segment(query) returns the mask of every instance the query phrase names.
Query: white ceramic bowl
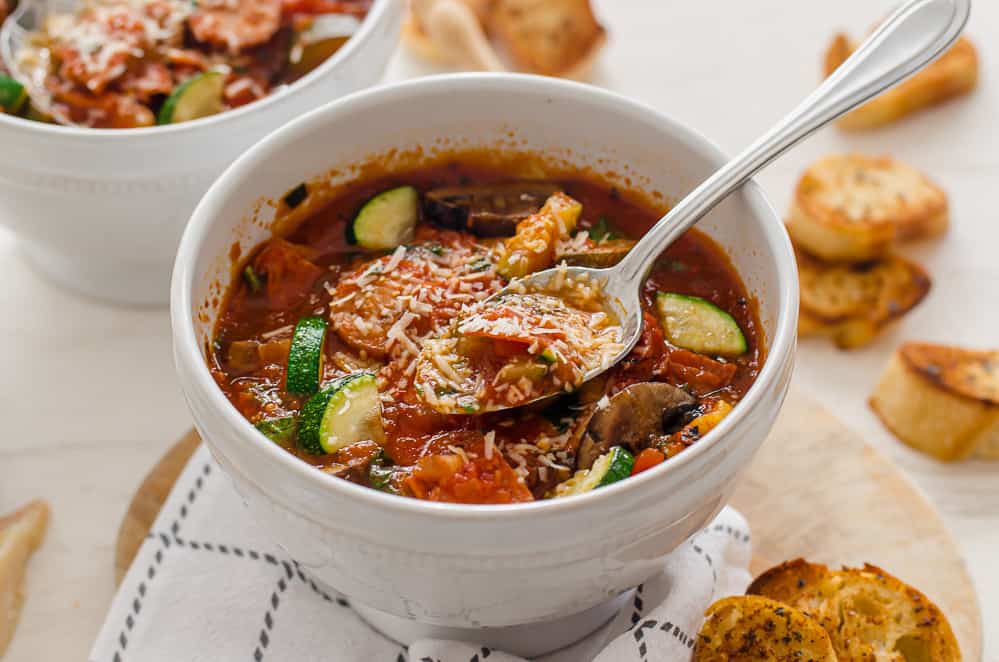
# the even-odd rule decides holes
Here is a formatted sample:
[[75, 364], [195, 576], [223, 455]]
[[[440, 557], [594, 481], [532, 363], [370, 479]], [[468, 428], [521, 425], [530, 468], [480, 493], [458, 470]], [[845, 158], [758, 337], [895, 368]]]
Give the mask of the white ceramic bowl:
[[[562, 645], [607, 618], [614, 598], [659, 570], [663, 557], [703, 526], [724, 506], [739, 476], [770, 429], [785, 395], [792, 367], [798, 300], [795, 261], [781, 222], [754, 183], [719, 206], [700, 226], [724, 246], [758, 302], [770, 354], [756, 383], [723, 424], [679, 457], [629, 480], [577, 497], [508, 506], [466, 506], [431, 503], [388, 495], [323, 474], [263, 439], [226, 399], [207, 370], [204, 353], [218, 310], [213, 300], [232, 278], [228, 252], [235, 240], [248, 249], [268, 237], [266, 224], [247, 219], [261, 195], [276, 198], [299, 182], [338, 167], [334, 180], [347, 178], [351, 163], [393, 147], [433, 149], [443, 137], [449, 146], [508, 144], [547, 154], [564, 154], [575, 163], [617, 173], [677, 197], [688, 191], [724, 162], [724, 156], [702, 137], [656, 111], [595, 87], [529, 76], [470, 74], [429, 78], [360, 93], [320, 109], [284, 127], [251, 149], [223, 174], [197, 207], [181, 243], [172, 284], [172, 316], [177, 367], [198, 430], [245, 500], [250, 516], [316, 579], [350, 596], [362, 615], [395, 638], [404, 641], [427, 633], [462, 636], [462, 628], [502, 628], [466, 633], [530, 655]], [[532, 639], [515, 626], [559, 619], [584, 612], [564, 629], [542, 625], [543, 640]]]
[[222, 170], [253, 143], [290, 120], [325, 103], [377, 82], [396, 44], [403, 6], [402, 0], [376, 0], [358, 33], [336, 54], [300, 81], [252, 105], [201, 120], [170, 126], [120, 131], [73, 128], [32, 122], [0, 113], [0, 222], [16, 232], [30, 261], [55, 281], [86, 294], [126, 303], [166, 303], [170, 272], [179, 238], [194, 206]]

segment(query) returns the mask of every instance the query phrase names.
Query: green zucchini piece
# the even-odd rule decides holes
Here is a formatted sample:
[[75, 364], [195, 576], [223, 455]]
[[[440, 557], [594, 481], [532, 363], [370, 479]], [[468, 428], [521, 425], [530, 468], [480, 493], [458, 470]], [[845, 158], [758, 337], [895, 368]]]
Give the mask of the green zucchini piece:
[[161, 108], [157, 120], [157, 124], [164, 125], [189, 121], [220, 113], [223, 109], [223, 91], [226, 77], [220, 72], [208, 70], [189, 79], [174, 89]]
[[244, 269], [243, 276], [251, 293], [256, 294], [262, 290], [263, 284], [261, 277], [253, 268], [251, 265], [247, 265]]
[[258, 430], [271, 440], [282, 446], [289, 446], [295, 439], [298, 428], [298, 418], [294, 416], [260, 421], [255, 426]]
[[374, 373], [360, 372], [339, 379], [307, 401], [301, 410], [298, 440], [302, 448], [312, 454], [334, 453], [343, 448], [359, 441], [371, 440], [381, 444], [385, 438], [381, 416], [381, 404]]
[[611, 484], [629, 477], [634, 464], [634, 457], [624, 448], [615, 446], [595, 460], [590, 469], [578, 471], [570, 478], [557, 486], [553, 492], [553, 496], [560, 497], [582, 494]]
[[0, 113], [17, 114], [28, 100], [28, 96], [26, 90], [19, 82], [12, 78], [0, 73]]
[[745, 353], [748, 347], [745, 337], [739, 325], [731, 315], [707, 300], [693, 296], [659, 292], [657, 296], [657, 306], [667, 339], [676, 346], [706, 355], [734, 357]]
[[364, 204], [349, 227], [348, 239], [364, 248], [374, 250], [390, 250], [411, 241], [420, 213], [420, 195], [412, 186], [402, 186], [379, 193]]
[[325, 319], [318, 317], [307, 317], [300, 320], [296, 326], [289, 350], [286, 389], [288, 393], [300, 395], [311, 395], [317, 392], [321, 375], [324, 344], [328, 325]]
[[539, 355], [541, 360], [550, 365], [559, 362], [559, 354], [552, 347], [546, 347]]

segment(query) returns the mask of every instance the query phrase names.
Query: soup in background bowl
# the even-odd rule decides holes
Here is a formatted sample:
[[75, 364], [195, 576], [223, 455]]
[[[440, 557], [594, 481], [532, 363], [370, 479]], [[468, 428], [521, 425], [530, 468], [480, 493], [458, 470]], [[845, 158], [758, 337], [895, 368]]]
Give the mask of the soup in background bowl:
[[[218, 175], [253, 143], [286, 122], [318, 106], [372, 84], [379, 79], [395, 47], [404, 7], [400, 0], [373, 0], [352, 37], [312, 71], [251, 103], [189, 121], [124, 130], [70, 126], [35, 121], [0, 112], [0, 223], [16, 232], [22, 251], [32, 264], [61, 285], [86, 294], [119, 302], [145, 304], [167, 302], [169, 275], [176, 253], [177, 243], [193, 207]], [[229, 73], [206, 71], [212, 85], [196, 87], [193, 106], [201, 107], [202, 92], [217, 92], [217, 83], [234, 83], [233, 94], [244, 84], [228, 77], [241, 75], [232, 66]], [[163, 113], [170, 95], [152, 95], [144, 113]], [[170, 75], [172, 94], [189, 82], [188, 71]], [[85, 95], [72, 97], [86, 102]]]
[[[774, 421], [787, 388], [793, 357], [797, 299], [794, 257], [778, 217], [752, 183], [715, 209], [693, 232], [666, 253], [646, 290], [648, 314], [657, 317], [658, 292], [706, 300], [732, 320], [746, 345], [690, 349], [690, 336], [657, 346], [663, 354], [687, 352], [735, 370], [727, 383], [710, 386], [669, 377], [651, 380], [691, 398], [733, 407], [713, 428], [679, 453], [659, 445], [665, 460], [632, 476], [562, 498], [554, 498], [565, 474], [539, 475], [544, 462], [520, 464], [493, 435], [493, 458], [512, 470], [504, 485], [526, 498], [496, 505], [450, 502], [443, 484], [422, 494], [408, 483], [425, 457], [449, 457], [448, 466], [462, 467], [486, 455], [485, 436], [506, 419], [515, 430], [532, 411], [497, 412], [497, 424], [488, 426], [468, 411], [470, 445], [432, 443], [421, 423], [390, 412], [408, 398], [385, 373], [399, 338], [396, 304], [380, 301], [390, 318], [376, 320], [343, 307], [371, 288], [346, 286], [378, 263], [379, 275], [408, 273], [411, 259], [429, 270], [441, 267], [443, 281], [503, 280], [504, 253], [491, 250], [517, 242], [468, 228], [469, 214], [433, 220], [427, 202], [443, 188], [528, 181], [539, 188], [512, 232], [544, 210], [553, 195], [565, 195], [582, 207], [563, 248], [592, 255], [610, 231], [635, 238], [668, 206], [725, 162], [709, 142], [655, 111], [595, 87], [517, 75], [454, 75], [420, 80], [358, 94], [295, 121], [255, 146], [225, 173], [198, 206], [182, 241], [174, 274], [171, 305], [178, 373], [199, 431], [245, 501], [250, 516], [317, 581], [350, 596], [361, 615], [400, 642], [430, 633], [479, 640], [530, 656], [562, 646], [609, 617], [616, 597], [658, 571], [665, 556], [718, 513]], [[272, 441], [255, 425], [301, 415], [307, 401], [345, 376], [367, 369], [380, 404], [383, 438], [361, 446], [382, 455], [352, 477], [349, 454], [306, 452], [300, 435]], [[326, 321], [322, 367], [301, 372], [308, 383], [302, 394], [289, 393], [285, 351], [305, 317]], [[395, 214], [356, 226], [366, 207], [379, 199], [384, 209], [419, 209], [411, 234], [394, 232]], [[416, 292], [439, 289], [426, 283], [388, 299], [406, 299], [406, 311], [432, 315]], [[511, 349], [533, 359], [547, 348], [514, 343]], [[382, 490], [371, 477], [372, 465], [391, 475]], [[628, 440], [607, 434], [609, 447], [628, 447]], [[364, 342], [393, 334], [392, 347]], [[357, 318], [356, 336], [342, 324]], [[568, 628], [539, 626], [566, 619]]]
[[196, 3], [185, 0], [87, 0], [81, 3], [24, 4], [1, 33], [29, 31], [15, 43], [3, 41], [4, 59], [10, 66], [9, 76], [0, 70], [0, 111], [28, 119], [94, 128], [128, 129], [189, 121], [250, 104], [308, 74], [343, 46], [358, 29], [371, 6], [372, 0], [339, 0], [333, 3], [313, 0], [206, 0]]

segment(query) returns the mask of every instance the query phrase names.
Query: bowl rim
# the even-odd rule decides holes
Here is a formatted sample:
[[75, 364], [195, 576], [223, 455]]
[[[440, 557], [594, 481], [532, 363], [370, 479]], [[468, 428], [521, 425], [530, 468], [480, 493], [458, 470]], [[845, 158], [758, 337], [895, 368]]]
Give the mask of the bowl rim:
[[[499, 87], [515, 93], [526, 90], [539, 94], [563, 93], [567, 96], [586, 97], [589, 102], [603, 102], [655, 121], [658, 128], [707, 158], [723, 164], [728, 158], [713, 142], [659, 110], [618, 93], [576, 82], [524, 74], [500, 73], [454, 73], [429, 76], [357, 92], [320, 107], [274, 131], [243, 154], [223, 172], [195, 208], [179, 245], [171, 286], [171, 314], [175, 359], [182, 385], [191, 387], [187, 397], [203, 397], [232, 430], [249, 443], [258, 442], [259, 432], [236, 410], [212, 377], [197, 342], [191, 296], [200, 249], [221, 208], [220, 203], [257, 164], [284, 149], [284, 144], [364, 104], [379, 104], [407, 94], [474, 93], [478, 90]], [[774, 257], [778, 278], [778, 311], [767, 359], [756, 380], [730, 415], [701, 441], [672, 460], [607, 487], [567, 499], [547, 499], [523, 503], [496, 505], [439, 503], [387, 494], [325, 474], [273, 444], [259, 449], [294, 475], [344, 500], [359, 499], [374, 508], [390, 510], [399, 515], [465, 521], [525, 519], [530, 516], [566, 515], [644, 488], [694, 462], [726, 439], [738, 442], [730, 433], [762, 405], [771, 387], [778, 385], [794, 354], [799, 301], [796, 264], [791, 244], [778, 214], [754, 179], [742, 188], [750, 210], [762, 220], [764, 239]]]
[[64, 137], [81, 140], [120, 141], [147, 138], [152, 139], [161, 136], [209, 129], [222, 122], [232, 121], [265, 109], [306, 88], [314, 85], [343, 62], [354, 55], [375, 31], [382, 20], [389, 16], [390, 9], [397, 0], [374, 0], [374, 4], [363, 20], [359, 29], [338, 51], [309, 73], [278, 91], [269, 94], [263, 98], [238, 108], [202, 118], [180, 123], [130, 129], [107, 129], [70, 126], [35, 121], [8, 114], [0, 113], [0, 128], [6, 127], [58, 137]]

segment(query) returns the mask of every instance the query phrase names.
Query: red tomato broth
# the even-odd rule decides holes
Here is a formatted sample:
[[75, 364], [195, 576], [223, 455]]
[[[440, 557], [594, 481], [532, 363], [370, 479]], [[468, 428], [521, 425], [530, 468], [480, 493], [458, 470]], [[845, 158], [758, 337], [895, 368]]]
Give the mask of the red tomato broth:
[[[643, 339], [624, 363], [611, 371], [606, 391], [611, 394], [635, 382], [658, 380], [681, 386], [700, 396], [735, 403], [744, 395], [758, 374], [766, 355], [756, 306], [721, 247], [703, 233], [693, 229], [665, 252], [645, 284], [643, 300], [647, 313]], [[316, 274], [315, 279], [281, 278], [283, 290], [274, 298], [252, 294], [243, 278], [233, 282], [223, 303], [209, 360], [214, 377], [235, 407], [252, 422], [295, 414], [307, 399], [284, 392], [285, 365], [275, 360], [248, 374], [232, 370], [226, 355], [233, 341], [254, 340], [312, 314], [327, 316], [332, 298], [330, 292], [349, 271], [377, 256], [363, 253], [347, 240], [347, 227], [362, 205], [378, 192], [406, 184], [420, 191], [472, 182], [485, 183], [516, 179], [507, 169], [457, 161], [365, 178], [342, 187], [326, 204], [277, 241], [305, 247]], [[555, 437], [562, 432], [535, 406], [480, 416], [439, 414], [425, 405], [411, 384], [398, 388], [401, 367], [390, 363], [379, 372], [379, 390], [392, 396], [382, 402], [385, 454], [396, 466], [408, 469], [398, 482], [403, 495], [469, 503], [498, 503], [524, 500], [524, 492], [511, 486], [507, 470], [497, 471], [496, 457], [513, 466], [510, 447]], [[660, 290], [703, 297], [731, 314], [743, 329], [749, 352], [723, 363], [668, 345], [655, 313], [654, 294]], [[578, 229], [591, 228], [605, 218], [612, 229], [632, 238], [639, 237], [665, 213], [589, 176], [551, 177], [584, 206]], [[524, 482], [528, 493], [539, 499], [573, 471], [574, 457], [557, 468], [544, 468], [532, 462]], [[452, 455], [456, 448], [472, 454], [472, 466], [465, 466], [451, 479], [421, 479], [421, 460]], [[358, 355], [331, 328], [326, 337], [324, 382], [347, 373], [329, 357]], [[339, 455], [311, 455], [292, 443], [284, 448], [321, 470], [344, 465]], [[495, 431], [496, 458], [482, 461], [483, 434], [488, 428]], [[266, 271], [270, 242], [254, 250], [246, 263]], [[450, 232], [420, 222], [418, 237], [428, 241]], [[717, 385], [719, 367], [731, 377], [730, 383]], [[291, 329], [271, 339], [288, 340]], [[355, 473], [342, 476], [365, 484]], [[294, 268], [280, 273], [300, 274]]]

